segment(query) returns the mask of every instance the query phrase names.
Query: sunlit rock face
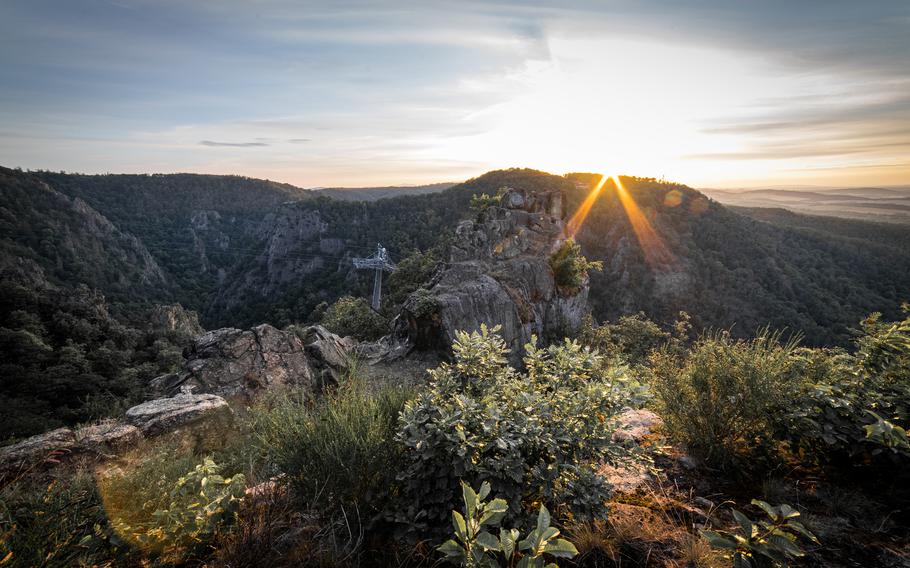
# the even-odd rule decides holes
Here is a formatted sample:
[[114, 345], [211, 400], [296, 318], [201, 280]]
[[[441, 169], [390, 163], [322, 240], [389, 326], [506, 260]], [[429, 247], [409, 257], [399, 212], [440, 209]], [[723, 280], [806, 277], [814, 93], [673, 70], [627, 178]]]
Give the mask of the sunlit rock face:
[[558, 191], [532, 192], [510, 188], [504, 192], [497, 204], [478, 214], [477, 219], [461, 222], [457, 227], [449, 264], [430, 284], [428, 291], [419, 291], [409, 298], [396, 325], [396, 334], [406, 337], [413, 347], [446, 349], [454, 341], [456, 331], [476, 331], [481, 324], [501, 326], [501, 334], [512, 351], [512, 360], [520, 359], [525, 344], [535, 335], [542, 340], [562, 337], [577, 330], [587, 310], [587, 282], [576, 292], [568, 294], [558, 289], [549, 262], [551, 255], [564, 240], [564, 225], [562, 219], [562, 194]]

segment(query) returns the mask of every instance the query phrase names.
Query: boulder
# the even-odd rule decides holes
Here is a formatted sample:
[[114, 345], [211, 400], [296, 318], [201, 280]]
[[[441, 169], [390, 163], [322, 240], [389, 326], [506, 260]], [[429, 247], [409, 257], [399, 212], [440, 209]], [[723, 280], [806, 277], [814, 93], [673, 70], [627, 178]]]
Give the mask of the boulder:
[[405, 338], [411, 347], [447, 350], [459, 330], [474, 331], [484, 324], [490, 327], [499, 325], [501, 335], [511, 350], [512, 363], [519, 362], [525, 345], [535, 336], [544, 341], [560, 338], [577, 331], [587, 311], [587, 282], [577, 290], [569, 292], [558, 288], [549, 264], [550, 256], [565, 241], [565, 228], [562, 219], [562, 197], [559, 191], [528, 191], [509, 187], [503, 194], [498, 206], [490, 207], [473, 220], [464, 221], [457, 226], [448, 264], [428, 285], [408, 298], [394, 328], [396, 337]]
[[297, 332], [304, 344], [305, 351], [308, 357], [308, 364], [321, 385], [330, 384], [336, 384], [343, 379], [350, 367], [351, 357], [358, 345], [354, 338], [343, 338], [329, 331], [320, 325], [312, 325]]
[[172, 397], [152, 400], [133, 407], [127, 410], [125, 417], [130, 424], [138, 428], [146, 435], [157, 435], [196, 422], [203, 418], [209, 418], [215, 415], [231, 415], [231, 410], [226, 400], [219, 396], [211, 394], [192, 394], [187, 387], [183, 392]]
[[143, 438], [142, 430], [133, 425], [114, 420], [105, 420], [98, 423], [78, 429], [75, 434], [79, 449], [92, 453], [101, 454], [107, 454], [124, 450], [140, 442]]
[[0, 471], [6, 472], [29, 468], [47, 462], [53, 463], [58, 462], [60, 457], [74, 451], [77, 446], [77, 440], [73, 431], [68, 428], [61, 428], [38, 435], [33, 436], [15, 444], [0, 448]]
[[292, 331], [282, 331], [265, 324], [246, 330], [225, 327], [202, 334], [185, 352], [186, 361], [181, 371], [152, 379], [150, 389], [156, 396], [170, 396], [180, 391], [184, 386], [192, 387], [197, 392], [228, 396], [242, 395], [250, 397], [262, 391], [285, 386], [301, 387], [306, 392], [315, 392], [317, 381], [309, 364], [304, 342]]

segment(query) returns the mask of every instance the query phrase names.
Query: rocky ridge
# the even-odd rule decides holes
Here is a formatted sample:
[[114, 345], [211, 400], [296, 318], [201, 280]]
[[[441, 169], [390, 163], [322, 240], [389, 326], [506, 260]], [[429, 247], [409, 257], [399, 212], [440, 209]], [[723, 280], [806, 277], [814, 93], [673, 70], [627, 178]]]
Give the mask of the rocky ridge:
[[519, 360], [524, 347], [534, 336], [542, 340], [569, 335], [578, 329], [587, 310], [587, 282], [571, 294], [559, 289], [549, 264], [550, 255], [565, 241], [562, 196], [560, 190], [534, 191], [506, 188], [496, 204], [479, 213], [475, 219], [461, 222], [457, 227], [449, 262], [427, 287], [416, 292], [407, 300], [395, 326], [395, 336], [404, 339], [410, 347], [448, 349], [459, 330], [475, 331], [483, 324], [493, 327], [497, 325], [515, 360]]

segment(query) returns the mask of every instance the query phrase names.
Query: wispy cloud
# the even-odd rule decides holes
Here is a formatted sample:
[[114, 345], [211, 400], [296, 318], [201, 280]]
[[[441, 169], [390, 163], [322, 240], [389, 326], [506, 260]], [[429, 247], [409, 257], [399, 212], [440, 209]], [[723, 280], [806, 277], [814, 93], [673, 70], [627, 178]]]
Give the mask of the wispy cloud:
[[266, 147], [271, 145], [264, 142], [224, 142], [208, 140], [203, 140], [198, 143], [203, 146], [214, 147], [236, 147], [240, 148], [251, 147]]

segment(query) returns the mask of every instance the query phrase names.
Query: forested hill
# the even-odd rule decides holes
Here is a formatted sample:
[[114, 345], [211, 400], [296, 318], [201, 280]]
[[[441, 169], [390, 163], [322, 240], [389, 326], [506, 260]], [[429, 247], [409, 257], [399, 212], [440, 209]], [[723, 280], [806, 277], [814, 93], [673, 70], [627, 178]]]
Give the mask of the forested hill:
[[[482, 192], [493, 196], [503, 186], [527, 189], [562, 189], [568, 217], [600, 177], [593, 174], [552, 175], [531, 170], [498, 170], [438, 192], [369, 201], [342, 201], [274, 182], [227, 176], [164, 175], [94, 176], [1, 170], [1, 251], [6, 258], [27, 257], [38, 263], [58, 286], [85, 283], [109, 296], [114, 313], [133, 313], [129, 307], [174, 300], [201, 313], [205, 326], [246, 325], [267, 321], [279, 325], [306, 320], [319, 305], [345, 294], [367, 295], [372, 275], [353, 270], [351, 257], [369, 255], [380, 241], [398, 262], [417, 250], [436, 249], [436, 258], [445, 258], [445, 245], [458, 221], [471, 215], [471, 197]], [[648, 258], [612, 183], [606, 186], [577, 237], [589, 258], [604, 260], [604, 272], [593, 274], [590, 298], [595, 317], [603, 319], [641, 310], [660, 320], [671, 320], [679, 310], [688, 311], [700, 327], [731, 327], [744, 334], [765, 323], [802, 332], [812, 344], [845, 344], [860, 318], [877, 309], [896, 316], [901, 301], [910, 299], [910, 229], [873, 223], [729, 209], [684, 186], [637, 178], [622, 178], [627, 191], [664, 249]]]

